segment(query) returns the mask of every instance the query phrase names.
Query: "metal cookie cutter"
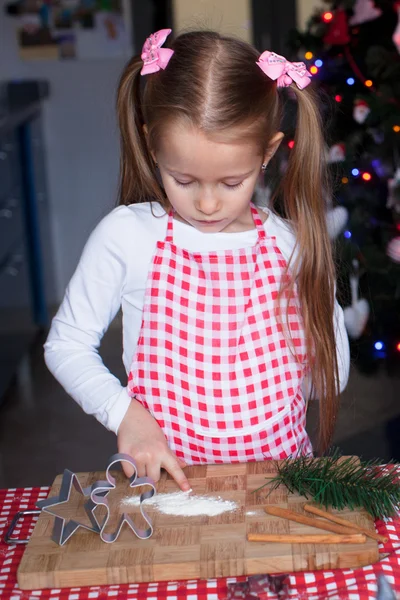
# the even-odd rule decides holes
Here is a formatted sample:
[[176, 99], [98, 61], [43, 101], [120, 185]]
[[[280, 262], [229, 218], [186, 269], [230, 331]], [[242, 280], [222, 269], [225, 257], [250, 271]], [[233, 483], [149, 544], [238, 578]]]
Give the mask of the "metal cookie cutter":
[[[100, 536], [104, 542], [109, 543], [116, 541], [121, 531], [123, 524], [126, 522], [138, 538], [143, 539], [148, 539], [153, 534], [153, 527], [150, 519], [142, 507], [142, 502], [153, 497], [156, 492], [155, 483], [151, 478], [145, 477], [137, 478], [137, 467], [135, 461], [128, 454], [116, 454], [111, 457], [106, 473], [107, 481], [100, 481], [95, 483], [92, 487], [91, 498], [95, 505], [102, 505], [106, 507], [107, 511], [107, 515], [101, 527]], [[121, 462], [127, 462], [133, 467], [134, 471], [133, 475], [129, 479], [130, 483], [129, 487], [133, 488], [145, 485], [150, 486], [150, 490], [144, 492], [140, 495], [139, 504], [141, 514], [149, 526], [147, 529], [141, 529], [135, 526], [130, 516], [125, 511], [121, 516], [116, 529], [113, 533], [106, 533], [104, 530], [109, 520], [110, 514], [110, 510], [108, 498], [104, 496], [111, 490], [117, 488], [117, 484], [115, 478], [109, 473], [114, 464]]]
[[[37, 501], [36, 506], [51, 515], [55, 516], [55, 521], [52, 536], [53, 541], [62, 546], [75, 532], [80, 526], [96, 533], [100, 533], [101, 527], [93, 511], [96, 505], [90, 498], [93, 486], [83, 489], [75, 473], [65, 468], [62, 480], [59, 496]], [[83, 495], [87, 499], [84, 505], [84, 510], [92, 526], [90, 526], [73, 518], [67, 519], [60, 516], [54, 509], [61, 504], [67, 505], [70, 500], [72, 485], [78, 493]]]
[[24, 510], [16, 513], [13, 518], [5, 534], [4, 538], [4, 542], [9, 545], [13, 545], [15, 544], [19, 545], [28, 543], [30, 538], [13, 537], [14, 530], [16, 529], [18, 521], [28, 516], [38, 516], [41, 512], [41, 510]]

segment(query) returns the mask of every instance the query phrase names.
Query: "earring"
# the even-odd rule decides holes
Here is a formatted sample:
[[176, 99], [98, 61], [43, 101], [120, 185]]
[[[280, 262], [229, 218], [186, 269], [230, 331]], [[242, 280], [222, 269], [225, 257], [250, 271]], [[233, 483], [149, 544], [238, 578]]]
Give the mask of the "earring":
[[261, 170], [264, 171], [265, 171], [267, 167], [267, 163], [263, 163], [261, 167]]

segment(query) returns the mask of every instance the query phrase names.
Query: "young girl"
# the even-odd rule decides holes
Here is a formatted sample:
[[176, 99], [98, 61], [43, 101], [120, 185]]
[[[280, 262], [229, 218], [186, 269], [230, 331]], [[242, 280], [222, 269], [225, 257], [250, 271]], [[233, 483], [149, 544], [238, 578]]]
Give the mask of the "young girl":
[[[342, 311], [335, 299], [335, 275], [322, 198], [325, 182], [323, 134], [314, 95], [307, 86], [311, 78], [303, 63], [291, 63], [271, 52], [260, 54], [245, 42], [207, 31], [186, 33], [176, 38], [169, 49], [162, 46], [171, 30], [162, 30], [148, 37], [141, 56], [134, 57], [125, 68], [119, 86], [117, 103], [122, 144], [120, 205], [102, 220], [90, 237], [44, 346], [47, 366], [81, 407], [118, 435], [118, 451], [128, 453], [137, 461], [139, 475], [159, 479], [161, 467], [167, 469], [183, 490], [190, 488], [182, 467], [189, 464], [254, 461], [313, 452], [305, 427], [306, 404], [312, 387], [320, 401], [320, 450], [325, 450], [331, 439], [337, 411], [337, 397], [348, 382], [349, 355]], [[295, 143], [283, 182], [284, 218], [271, 208], [258, 209], [250, 202], [257, 180], [282, 141], [282, 88], [289, 86], [297, 99], [298, 111]], [[123, 313], [123, 360], [129, 380], [125, 388], [104, 366], [97, 351], [102, 336], [121, 306]]]

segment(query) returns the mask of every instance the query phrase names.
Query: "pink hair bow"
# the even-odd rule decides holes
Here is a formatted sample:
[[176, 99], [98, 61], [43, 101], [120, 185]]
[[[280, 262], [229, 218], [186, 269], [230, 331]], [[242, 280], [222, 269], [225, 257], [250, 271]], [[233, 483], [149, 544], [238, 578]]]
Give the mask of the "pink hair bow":
[[172, 30], [170, 29], [162, 29], [150, 35], [146, 40], [143, 46], [141, 56], [144, 63], [140, 73], [144, 75], [157, 72], [161, 69], [165, 69], [170, 59], [174, 53], [174, 51], [170, 49], [161, 47]]
[[297, 62], [291, 63], [284, 57], [269, 51], [265, 51], [260, 56], [257, 64], [267, 76], [273, 80], [277, 80], [277, 87], [287, 87], [294, 81], [299, 89], [304, 89], [311, 81], [311, 75], [307, 70], [306, 65], [302, 62]]

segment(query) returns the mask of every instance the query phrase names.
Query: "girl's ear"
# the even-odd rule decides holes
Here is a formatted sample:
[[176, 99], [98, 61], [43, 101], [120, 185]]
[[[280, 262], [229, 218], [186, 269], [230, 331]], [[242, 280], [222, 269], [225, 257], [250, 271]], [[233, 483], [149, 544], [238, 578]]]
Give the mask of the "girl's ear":
[[156, 157], [155, 153], [151, 150], [148, 141], [148, 129], [146, 124], [143, 125], [143, 130], [145, 137], [147, 145], [147, 146], [152, 157], [154, 162], [157, 163]]
[[268, 146], [267, 150], [264, 156], [263, 164], [268, 164], [268, 163], [272, 158], [279, 147], [284, 137], [284, 133], [282, 132], [277, 132], [273, 137], [270, 142]]

